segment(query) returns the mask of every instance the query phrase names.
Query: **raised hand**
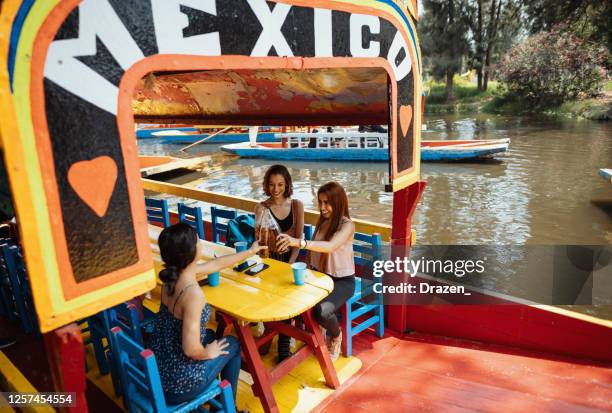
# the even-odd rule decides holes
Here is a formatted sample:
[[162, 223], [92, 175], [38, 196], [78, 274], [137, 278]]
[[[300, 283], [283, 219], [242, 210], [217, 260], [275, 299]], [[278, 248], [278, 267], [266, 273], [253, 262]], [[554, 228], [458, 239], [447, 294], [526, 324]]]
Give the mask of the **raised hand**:
[[285, 251], [289, 248], [292, 247], [299, 246], [299, 241], [295, 238], [288, 236], [290, 235], [284, 234], [280, 234], [277, 238], [276, 243], [276, 247], [278, 251]]
[[266, 249], [268, 249], [268, 246], [260, 246], [258, 242], [259, 241], [255, 241], [248, 250], [254, 255], [258, 253], [260, 251]]
[[225, 350], [230, 344], [223, 338], [219, 340], [216, 340], [208, 344], [205, 348], [210, 359], [216, 358], [222, 355], [226, 355], [230, 353]]

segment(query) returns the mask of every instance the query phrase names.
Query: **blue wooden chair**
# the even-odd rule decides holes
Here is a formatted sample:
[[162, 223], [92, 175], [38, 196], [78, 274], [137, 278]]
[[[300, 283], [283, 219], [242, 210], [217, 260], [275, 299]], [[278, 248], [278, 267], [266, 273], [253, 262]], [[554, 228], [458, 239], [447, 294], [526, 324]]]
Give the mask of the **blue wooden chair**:
[[[122, 303], [114, 307], [103, 311], [87, 319], [88, 324], [87, 329], [90, 335], [90, 339], [86, 344], [91, 342], [100, 374], [105, 375], [111, 372], [114, 389], [117, 395], [120, 395], [121, 388], [119, 378], [118, 365], [116, 361], [113, 361], [112, 349], [110, 346], [111, 329], [116, 326], [120, 327], [134, 340], [143, 346], [143, 340], [142, 329], [154, 320], [157, 315], [143, 307], [143, 321], [140, 320], [136, 306], [131, 303]], [[108, 344], [103, 343], [105, 338]]]
[[178, 209], [179, 221], [186, 223], [195, 229], [198, 234], [199, 238], [203, 240], [205, 239], [205, 235], [202, 214], [202, 210], [198, 207], [189, 207], [182, 203], [178, 203]]
[[[212, 206], [211, 209], [211, 218], [213, 233], [212, 238], [213, 242], [217, 243], [221, 243], [221, 236], [223, 236], [223, 240], [225, 240], [227, 233], [227, 226], [226, 221], [234, 219], [238, 216], [236, 210], [227, 210]], [[220, 219], [224, 219], [224, 223], [221, 222]]]
[[[374, 281], [355, 276], [355, 291], [353, 295], [341, 309], [341, 314], [343, 326], [343, 333], [342, 352], [345, 357], [352, 356], [352, 340], [355, 335], [377, 324], [376, 332], [378, 337], [382, 337], [384, 333], [384, 304], [383, 295], [374, 293], [373, 288]], [[371, 234], [355, 233], [353, 247], [355, 254], [356, 270], [367, 270], [371, 269], [375, 260], [382, 259], [382, 240], [380, 234]], [[358, 318], [363, 319], [354, 325]]]
[[140, 345], [144, 347], [144, 341], [142, 331], [155, 319], [156, 315], [149, 310], [143, 307], [143, 321], [140, 320], [136, 306], [132, 303], [127, 302], [104, 311], [104, 317], [107, 336], [106, 335], [109, 346], [106, 356], [110, 363], [111, 377], [115, 393], [118, 396], [122, 395], [121, 377], [119, 360], [116, 355], [116, 351], [113, 350], [111, 338], [112, 336], [112, 328], [117, 327], [121, 328], [130, 338]]
[[162, 223], [164, 228], [170, 226], [170, 221], [168, 205], [167, 200], [161, 199], [145, 198], [146, 210], [148, 222], [151, 223]]
[[155, 356], [151, 350], [145, 349], [131, 338], [119, 327], [113, 327], [111, 336], [112, 346], [118, 358], [125, 405], [130, 412], [142, 411], [159, 413], [186, 412], [198, 409], [206, 411], [201, 405], [208, 403], [218, 412], [235, 413], [235, 406], [231, 386], [227, 381], [214, 380], [208, 388], [189, 402], [182, 403], [178, 405], [168, 405], [165, 400]]
[[[33, 302], [30, 286], [27, 278], [25, 266], [19, 247], [13, 241], [7, 241], [1, 245], [2, 253], [2, 280], [4, 293], [2, 293], [3, 301], [8, 300], [4, 304], [10, 312], [16, 313], [22, 324], [23, 329], [26, 334], [39, 333], [38, 323], [36, 313]], [[10, 305], [12, 300], [13, 306]]]

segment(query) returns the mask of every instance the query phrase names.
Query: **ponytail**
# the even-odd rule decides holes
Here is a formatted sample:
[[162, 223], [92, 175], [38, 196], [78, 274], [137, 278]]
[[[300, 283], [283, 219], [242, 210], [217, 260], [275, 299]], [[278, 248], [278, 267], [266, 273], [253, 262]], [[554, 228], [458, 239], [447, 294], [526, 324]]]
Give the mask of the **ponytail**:
[[160, 271], [159, 276], [160, 280], [164, 283], [168, 295], [173, 295], [175, 291], [175, 286], [182, 271], [193, 262], [196, 257], [198, 240], [195, 230], [190, 226], [184, 223], [179, 223], [163, 229], [159, 237], [158, 242], [160, 249], [160, 254], [164, 264], [164, 269]]
[[173, 295], [175, 290], [175, 286], [178, 279], [180, 275], [180, 270], [176, 266], [172, 265], [166, 265], [165, 268], [160, 271], [159, 276], [160, 280], [164, 283], [168, 295]]

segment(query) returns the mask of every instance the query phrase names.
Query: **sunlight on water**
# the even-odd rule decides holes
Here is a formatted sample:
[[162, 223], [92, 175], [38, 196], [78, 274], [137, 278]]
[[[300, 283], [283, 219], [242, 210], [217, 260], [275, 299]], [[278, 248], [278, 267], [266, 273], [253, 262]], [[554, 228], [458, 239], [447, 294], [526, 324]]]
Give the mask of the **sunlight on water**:
[[[599, 168], [612, 166], [612, 125], [587, 121], [565, 120], [543, 120], [485, 115], [472, 116], [439, 116], [427, 118], [428, 131], [423, 133], [423, 139], [474, 139], [511, 138], [510, 150], [495, 160], [477, 163], [427, 163], [422, 165], [422, 178], [427, 181], [427, 189], [412, 221], [421, 244], [612, 244], [612, 187], [597, 175]], [[377, 222], [390, 223], [392, 212], [392, 194], [383, 192], [388, 178], [388, 167], [384, 163], [286, 162], [294, 180], [295, 196], [311, 209], [316, 209], [316, 191], [319, 186], [331, 180], [340, 182], [347, 191], [352, 216]], [[190, 150], [188, 155], [178, 152], [180, 145], [164, 145], [151, 141], [139, 141], [140, 151], [146, 154], [171, 154], [178, 157], [210, 155], [211, 160], [204, 172], [181, 177], [171, 181], [209, 190], [262, 200], [261, 182], [266, 169], [274, 162], [254, 159], [241, 159], [219, 152], [219, 145], [201, 145]]]

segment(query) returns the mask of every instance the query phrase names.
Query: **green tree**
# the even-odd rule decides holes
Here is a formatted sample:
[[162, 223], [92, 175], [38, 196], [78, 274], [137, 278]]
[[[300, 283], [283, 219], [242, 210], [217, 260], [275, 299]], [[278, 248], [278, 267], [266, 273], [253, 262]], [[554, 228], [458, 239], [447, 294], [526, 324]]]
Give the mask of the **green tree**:
[[446, 79], [446, 98], [448, 102], [454, 100], [453, 91], [453, 75], [461, 70], [462, 61], [469, 51], [468, 34], [469, 28], [466, 21], [464, 10], [467, 4], [467, 0], [422, 0], [424, 13], [419, 24], [419, 32], [421, 39], [422, 52], [430, 67], [433, 77], [439, 80]]
[[522, 1], [518, 0], [470, 0], [465, 9], [465, 17], [469, 25], [472, 36], [470, 59], [470, 66], [476, 70], [477, 76], [478, 89], [486, 91], [488, 87], [488, 82], [492, 75], [494, 63], [498, 61], [501, 55], [514, 45], [515, 40], [523, 26], [520, 16]]
[[547, 31], [559, 25], [581, 37], [606, 47], [608, 51], [612, 49], [612, 1], [608, 0], [525, 0], [525, 10], [531, 32], [536, 33], [542, 31]]

